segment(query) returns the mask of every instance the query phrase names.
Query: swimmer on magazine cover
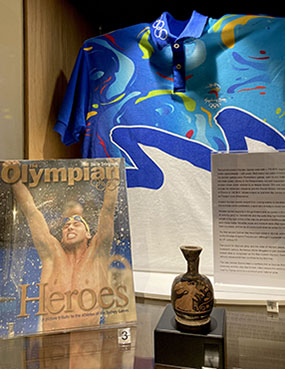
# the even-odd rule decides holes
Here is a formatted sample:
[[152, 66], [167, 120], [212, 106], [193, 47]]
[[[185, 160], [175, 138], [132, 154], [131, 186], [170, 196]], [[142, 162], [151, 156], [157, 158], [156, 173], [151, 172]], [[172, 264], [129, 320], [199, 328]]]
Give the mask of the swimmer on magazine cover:
[[[42, 330], [46, 331], [67, 328], [99, 325], [102, 308], [114, 305], [115, 301], [119, 307], [128, 300], [123, 291], [113, 291], [108, 285], [108, 270], [110, 263], [110, 252], [114, 236], [114, 215], [118, 194], [118, 186], [106, 187], [103, 203], [99, 215], [97, 231], [95, 235], [91, 235], [89, 226], [83, 216], [83, 208], [79, 203], [69, 204], [65, 209], [63, 216], [61, 242], [51, 234], [47, 223], [41, 211], [36, 207], [33, 197], [25, 184], [21, 180], [11, 185], [16, 201], [27, 220], [32, 236], [33, 242], [41, 260], [42, 268], [40, 284], [45, 297], [45, 305], [44, 312], [41, 317]], [[20, 165], [19, 161], [5, 161], [2, 166], [15, 165]], [[131, 268], [126, 259], [121, 258], [126, 266]]]

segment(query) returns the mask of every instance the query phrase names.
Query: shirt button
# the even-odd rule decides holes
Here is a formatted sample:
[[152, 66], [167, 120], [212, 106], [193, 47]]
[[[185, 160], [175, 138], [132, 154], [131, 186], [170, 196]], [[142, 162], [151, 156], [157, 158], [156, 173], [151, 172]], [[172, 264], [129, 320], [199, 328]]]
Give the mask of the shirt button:
[[176, 43], [173, 45], [175, 49], [177, 49], [181, 46], [177, 43]]
[[181, 64], [177, 64], [176, 67], [177, 70], [179, 70], [183, 67], [182, 66]]

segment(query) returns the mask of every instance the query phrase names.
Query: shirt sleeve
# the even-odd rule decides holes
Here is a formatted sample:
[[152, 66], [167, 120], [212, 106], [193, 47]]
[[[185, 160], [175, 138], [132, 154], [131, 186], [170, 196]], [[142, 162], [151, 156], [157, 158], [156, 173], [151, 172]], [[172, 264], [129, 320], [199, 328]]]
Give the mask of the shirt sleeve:
[[60, 134], [62, 142], [66, 145], [70, 145], [79, 141], [82, 132], [86, 126], [86, 118], [88, 109], [89, 93], [88, 63], [87, 62], [86, 54], [82, 48], [79, 53], [66, 91], [54, 129], [54, 130]]

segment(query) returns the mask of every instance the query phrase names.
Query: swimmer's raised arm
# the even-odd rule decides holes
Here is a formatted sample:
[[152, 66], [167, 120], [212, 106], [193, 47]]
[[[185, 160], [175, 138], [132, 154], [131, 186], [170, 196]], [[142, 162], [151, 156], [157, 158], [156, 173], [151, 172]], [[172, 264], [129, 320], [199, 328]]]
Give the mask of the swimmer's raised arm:
[[[38, 209], [35, 204], [34, 200], [30, 192], [24, 183], [20, 179], [18, 182], [11, 185], [16, 201], [26, 218], [28, 222], [31, 231], [34, 244], [37, 250], [42, 261], [46, 258], [51, 257], [54, 253], [59, 243], [51, 234], [49, 230], [48, 226], [42, 214]], [[3, 163], [3, 167], [8, 166], [18, 166], [21, 164], [17, 161], [6, 161]]]
[[97, 232], [89, 245], [97, 249], [95, 251], [108, 257], [111, 249], [114, 236], [114, 217], [118, 196], [119, 180], [112, 180], [108, 182], [105, 190], [103, 203], [100, 212], [98, 222], [98, 227]]

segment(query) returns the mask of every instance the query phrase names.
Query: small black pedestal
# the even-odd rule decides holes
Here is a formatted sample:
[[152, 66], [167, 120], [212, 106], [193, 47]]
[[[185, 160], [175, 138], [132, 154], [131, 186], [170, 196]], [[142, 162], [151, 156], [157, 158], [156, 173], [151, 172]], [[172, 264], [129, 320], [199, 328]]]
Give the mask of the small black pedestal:
[[201, 332], [195, 332], [180, 330], [183, 328], [178, 327], [175, 318], [175, 314], [171, 304], [168, 304], [165, 309], [154, 332], [155, 356], [155, 364], [157, 369], [162, 368], [186, 368], [197, 369], [210, 368], [225, 369], [225, 309], [221, 308], [214, 308], [211, 314], [211, 323]]

